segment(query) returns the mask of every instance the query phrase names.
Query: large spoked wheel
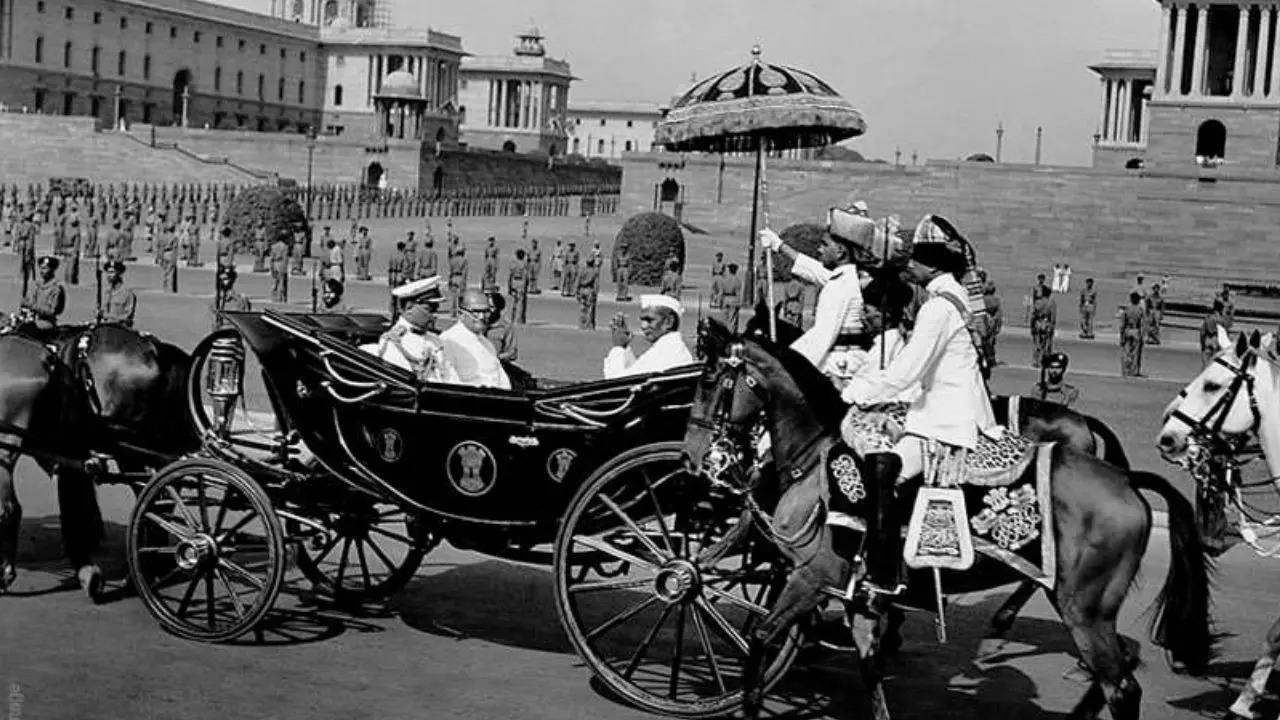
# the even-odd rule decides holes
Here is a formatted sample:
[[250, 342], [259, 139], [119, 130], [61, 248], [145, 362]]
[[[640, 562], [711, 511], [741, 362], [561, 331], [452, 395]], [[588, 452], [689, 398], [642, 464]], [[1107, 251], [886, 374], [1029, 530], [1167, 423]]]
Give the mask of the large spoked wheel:
[[[771, 547], [749, 523], [738, 520], [738, 501], [723, 499], [708, 511], [709, 483], [684, 471], [679, 442], [664, 442], [634, 448], [599, 468], [577, 492], [560, 527], [555, 546], [556, 600], [562, 623], [577, 652], [614, 694], [647, 711], [689, 718], [713, 717], [738, 710], [742, 701], [742, 678], [751, 628], [764, 617], [786, 574]], [[771, 687], [790, 667], [798, 650], [799, 630], [795, 627], [782, 645], [765, 658], [764, 688]]]
[[142, 491], [132, 514], [127, 537], [128, 562], [135, 587], [147, 608], [165, 630], [186, 639], [224, 643], [237, 638], [254, 628], [271, 609], [281, 589], [286, 569], [283, 534], [269, 497], [255, 480], [235, 466], [213, 459], [197, 458], [177, 461], [160, 471]]
[[430, 532], [421, 520], [393, 506], [375, 504], [370, 498], [352, 498], [344, 504], [342, 511], [330, 510], [317, 519], [327, 530], [323, 533], [314, 534], [297, 548], [297, 565], [304, 575], [318, 590], [342, 605], [356, 605], [385, 599], [404, 588], [417, 572], [424, 558], [439, 542], [439, 538]]

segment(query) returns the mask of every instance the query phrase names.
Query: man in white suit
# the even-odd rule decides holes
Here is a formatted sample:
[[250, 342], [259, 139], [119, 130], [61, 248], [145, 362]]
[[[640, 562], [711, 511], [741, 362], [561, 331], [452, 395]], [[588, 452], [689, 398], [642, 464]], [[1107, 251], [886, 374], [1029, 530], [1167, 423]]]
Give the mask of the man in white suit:
[[[893, 452], [868, 455], [865, 459], [877, 476], [870, 481], [879, 492], [868, 492], [879, 504], [891, 501], [893, 483], [922, 475], [933, 442], [946, 451], [976, 448], [980, 432], [997, 438], [1003, 430], [996, 423], [979, 366], [979, 358], [967, 325], [967, 292], [958, 280], [968, 269], [967, 241], [944, 219], [927, 215], [918, 227], [907, 272], [914, 283], [924, 287], [929, 296], [917, 314], [915, 328], [907, 344], [884, 371], [856, 376], [841, 393], [845, 401], [863, 408], [884, 402], [918, 383], [922, 392], [908, 408], [904, 431]], [[871, 592], [892, 596], [904, 589], [897, 581], [901, 553], [896, 528], [868, 534], [874, 549], [866, 555], [875, 561], [870, 570]]]

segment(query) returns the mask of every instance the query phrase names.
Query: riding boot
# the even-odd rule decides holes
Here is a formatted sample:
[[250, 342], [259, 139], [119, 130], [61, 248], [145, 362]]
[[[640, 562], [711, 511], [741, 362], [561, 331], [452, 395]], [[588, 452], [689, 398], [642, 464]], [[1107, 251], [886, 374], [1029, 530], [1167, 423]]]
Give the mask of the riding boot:
[[874, 453], [865, 458], [870, 477], [866, 491], [868, 549], [867, 553], [868, 573], [867, 589], [873, 595], [897, 596], [902, 590], [901, 579], [901, 529], [894, 520], [893, 507], [896, 485], [902, 466], [901, 460], [895, 453]]

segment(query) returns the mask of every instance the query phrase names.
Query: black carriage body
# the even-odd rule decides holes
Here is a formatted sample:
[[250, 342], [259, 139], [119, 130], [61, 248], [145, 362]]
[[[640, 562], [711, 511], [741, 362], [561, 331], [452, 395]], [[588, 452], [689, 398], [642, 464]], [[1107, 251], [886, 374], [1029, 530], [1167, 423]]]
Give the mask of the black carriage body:
[[538, 542], [548, 541], [577, 486], [600, 464], [637, 445], [682, 437], [699, 371], [690, 367], [655, 375], [514, 391], [418, 382], [410, 374], [358, 349], [358, 343], [374, 341], [388, 321], [376, 315], [287, 315], [268, 311], [264, 313], [227, 313], [232, 323], [261, 363], [274, 410], [286, 432], [294, 429], [328, 472], [389, 502], [433, 515], [454, 529], [447, 534], [501, 529], [537, 531], [519, 534]]

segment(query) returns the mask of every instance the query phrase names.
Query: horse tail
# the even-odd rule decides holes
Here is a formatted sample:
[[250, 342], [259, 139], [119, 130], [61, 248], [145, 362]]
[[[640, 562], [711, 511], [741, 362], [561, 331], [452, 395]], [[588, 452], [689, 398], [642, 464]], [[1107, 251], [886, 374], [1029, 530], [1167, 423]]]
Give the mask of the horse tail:
[[1214, 654], [1215, 639], [1210, 628], [1210, 585], [1214, 564], [1201, 541], [1192, 504], [1164, 478], [1152, 472], [1134, 471], [1129, 474], [1134, 489], [1152, 491], [1165, 500], [1168, 510], [1168, 529], [1171, 545], [1170, 564], [1166, 579], [1152, 607], [1153, 613], [1150, 629], [1152, 642], [1166, 649], [1173, 662], [1182, 664], [1191, 675], [1202, 676]]
[[1110, 464], [1125, 470], [1131, 470], [1131, 465], [1120, 441], [1113, 431], [1105, 423], [1090, 415], [1083, 415], [1087, 426], [1095, 437], [1101, 439], [1105, 447], [1102, 459]]

